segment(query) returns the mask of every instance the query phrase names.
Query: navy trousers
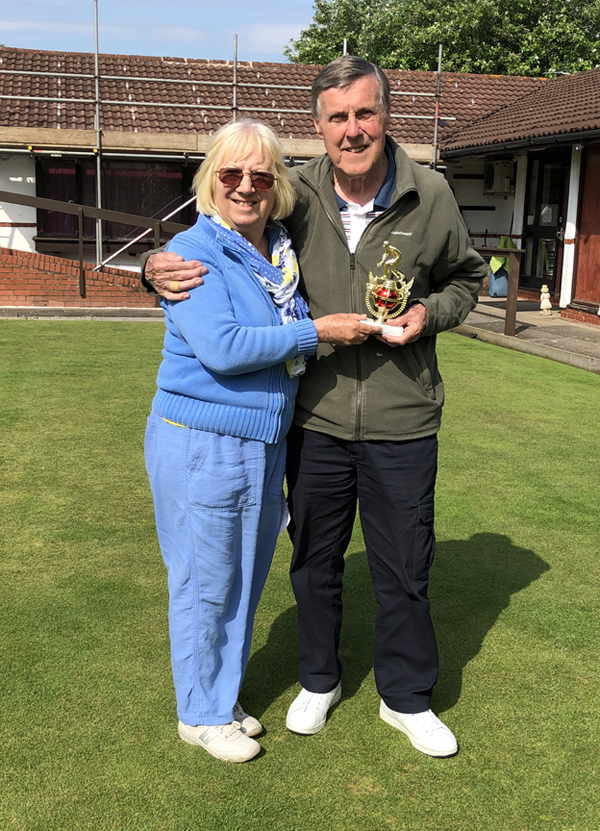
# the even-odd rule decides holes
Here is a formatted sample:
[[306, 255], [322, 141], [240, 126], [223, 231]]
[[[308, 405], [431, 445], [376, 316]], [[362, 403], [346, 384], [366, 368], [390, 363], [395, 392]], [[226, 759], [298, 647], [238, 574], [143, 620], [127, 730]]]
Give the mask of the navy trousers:
[[408, 441], [346, 441], [294, 426], [288, 435], [287, 478], [291, 520], [289, 528], [294, 548], [291, 566], [291, 580], [298, 607], [298, 627], [301, 683], [304, 688], [317, 693], [330, 692], [340, 681], [341, 669], [338, 652], [342, 615], [342, 582], [345, 552], [351, 537], [358, 504], [370, 572], [378, 607], [375, 623], [374, 671], [378, 692], [390, 709], [411, 714], [429, 710], [432, 690], [437, 679], [439, 662], [428, 597], [428, 575], [434, 554], [434, 491], [437, 468], [437, 436]]

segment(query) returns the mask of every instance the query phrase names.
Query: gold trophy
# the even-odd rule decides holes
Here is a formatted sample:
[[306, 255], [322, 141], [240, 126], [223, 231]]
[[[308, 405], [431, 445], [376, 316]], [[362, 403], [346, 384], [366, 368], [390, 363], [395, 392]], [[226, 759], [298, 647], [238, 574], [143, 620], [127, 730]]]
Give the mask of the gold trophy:
[[406, 307], [410, 294], [410, 290], [414, 282], [414, 278], [407, 284], [405, 275], [397, 269], [402, 256], [401, 252], [387, 241], [383, 241], [384, 253], [381, 261], [377, 265], [378, 269], [383, 267], [383, 276], [374, 276], [370, 270], [365, 301], [368, 311], [378, 319], [365, 321], [369, 325], [381, 327], [383, 334], [400, 337], [404, 327], [386, 325], [386, 320], [392, 319], [400, 315]]

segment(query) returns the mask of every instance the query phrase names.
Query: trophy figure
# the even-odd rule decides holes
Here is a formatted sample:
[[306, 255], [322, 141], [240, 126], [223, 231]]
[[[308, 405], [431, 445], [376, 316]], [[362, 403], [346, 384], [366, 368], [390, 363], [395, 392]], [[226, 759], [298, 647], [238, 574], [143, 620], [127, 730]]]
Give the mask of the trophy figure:
[[384, 253], [381, 261], [377, 265], [378, 269], [383, 267], [383, 275], [377, 276], [370, 272], [365, 301], [368, 311], [377, 319], [366, 321], [369, 325], [381, 327], [384, 334], [399, 337], [402, 333], [404, 327], [386, 325], [386, 321], [400, 315], [406, 307], [410, 294], [410, 290], [414, 282], [414, 277], [408, 284], [404, 275], [397, 268], [402, 256], [401, 252], [387, 241], [383, 241]]

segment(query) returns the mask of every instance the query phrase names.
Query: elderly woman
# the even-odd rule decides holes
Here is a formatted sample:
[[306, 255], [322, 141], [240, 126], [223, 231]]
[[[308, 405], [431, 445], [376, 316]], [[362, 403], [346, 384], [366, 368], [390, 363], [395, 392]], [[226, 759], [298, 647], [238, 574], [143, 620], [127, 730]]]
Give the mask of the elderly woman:
[[192, 290], [185, 304], [162, 300], [166, 325], [163, 355], [145, 441], [146, 464], [154, 500], [158, 538], [168, 573], [171, 653], [181, 738], [226, 761], [241, 762], [256, 756], [261, 747], [252, 737], [263, 730], [259, 722], [244, 712], [237, 699], [249, 656], [254, 616], [274, 552], [277, 535], [287, 522], [283, 490], [286, 433], [291, 423], [298, 377], [304, 370], [305, 357], [315, 352], [319, 340], [339, 344], [362, 343], [370, 331], [359, 315], [332, 315], [313, 321], [297, 290], [298, 266], [286, 230], [279, 221], [291, 212], [295, 201], [278, 140], [270, 128], [256, 121], [242, 121], [220, 128], [193, 182], [200, 216], [195, 226], [174, 238], [167, 248], [188, 259], [199, 259], [209, 269], [202, 287]]

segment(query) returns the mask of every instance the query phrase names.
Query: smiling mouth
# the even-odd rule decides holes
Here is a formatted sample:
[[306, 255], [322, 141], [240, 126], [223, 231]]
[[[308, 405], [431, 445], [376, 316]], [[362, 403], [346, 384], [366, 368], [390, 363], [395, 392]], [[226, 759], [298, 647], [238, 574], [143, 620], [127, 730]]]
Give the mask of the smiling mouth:
[[352, 147], [342, 148], [343, 151], [346, 152], [353, 154], [359, 154], [367, 150], [369, 146], [367, 145], [363, 145], [359, 147]]
[[232, 199], [231, 201], [235, 204], [244, 207], [252, 207], [257, 203], [253, 202], [245, 201]]

